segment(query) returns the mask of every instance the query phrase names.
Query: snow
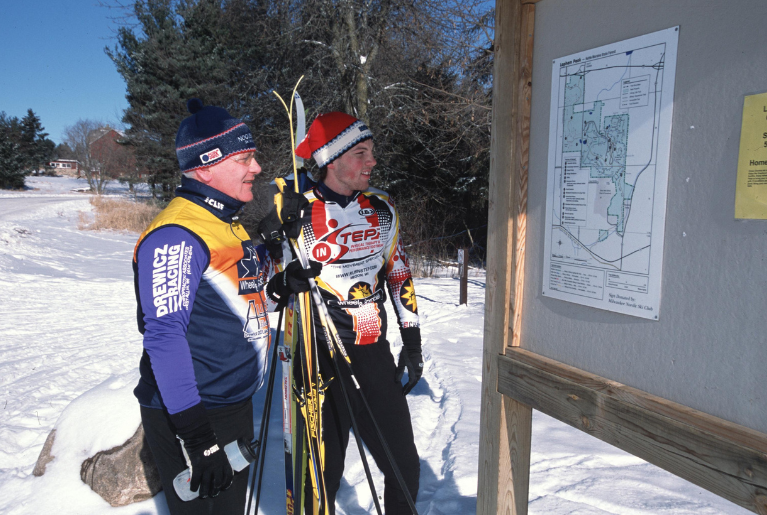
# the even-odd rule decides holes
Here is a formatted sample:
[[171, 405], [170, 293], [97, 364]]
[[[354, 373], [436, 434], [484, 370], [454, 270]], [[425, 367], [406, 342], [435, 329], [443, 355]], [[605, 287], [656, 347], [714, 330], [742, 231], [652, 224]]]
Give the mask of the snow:
[[[136, 328], [131, 257], [137, 234], [77, 230], [79, 211], [90, 212], [89, 196], [71, 191], [84, 185], [82, 179], [27, 178], [28, 190], [20, 192], [0, 191], [0, 391], [3, 408], [0, 429], [0, 514], [167, 514], [163, 492], [151, 500], [113, 509], [79, 479], [81, 462], [94, 453], [120, 444], [133, 435], [139, 423], [139, 409], [131, 392], [137, 380], [142, 341]], [[474, 514], [476, 507], [484, 295], [485, 281], [482, 271], [471, 271], [468, 306], [457, 306], [458, 280], [451, 277], [416, 279], [426, 365], [423, 378], [408, 397], [421, 461], [421, 482], [417, 505], [420, 515]], [[744, 514], [750, 512], [536, 411], [534, 415], [529, 505], [531, 514]], [[285, 513], [280, 410], [275, 407], [270, 425], [260, 513], [273, 515]], [[339, 515], [374, 513], [373, 502], [354, 443], [348, 449], [346, 474], [338, 495]], [[52, 461], [41, 478], [31, 474], [47, 435], [55, 426], [57, 432]], [[260, 421], [265, 388], [254, 396], [254, 417]], [[402, 346], [395, 327], [388, 334], [396, 355]], [[373, 465], [375, 482], [382, 496], [383, 479]], [[276, 387], [273, 404], [280, 406], [280, 388]]]

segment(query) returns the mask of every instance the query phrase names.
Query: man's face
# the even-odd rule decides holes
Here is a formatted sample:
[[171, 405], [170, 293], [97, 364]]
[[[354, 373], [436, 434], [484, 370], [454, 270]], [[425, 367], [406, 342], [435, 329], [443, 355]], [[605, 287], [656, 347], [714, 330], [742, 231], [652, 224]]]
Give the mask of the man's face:
[[364, 140], [353, 147], [327, 166], [327, 176], [324, 182], [330, 189], [339, 194], [349, 196], [356, 190], [364, 190], [368, 188], [372, 169], [376, 164], [373, 154], [373, 140]]
[[247, 202], [253, 199], [252, 184], [255, 177], [261, 172], [261, 168], [255, 159], [254, 152], [248, 152], [228, 157], [223, 161], [210, 166], [211, 179], [208, 185], [237, 200], [243, 202]]

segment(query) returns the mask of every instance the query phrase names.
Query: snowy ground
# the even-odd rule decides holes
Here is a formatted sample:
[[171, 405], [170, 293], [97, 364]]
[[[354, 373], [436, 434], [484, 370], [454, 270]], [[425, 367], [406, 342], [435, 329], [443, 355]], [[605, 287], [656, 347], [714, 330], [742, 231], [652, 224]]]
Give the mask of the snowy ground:
[[[122, 508], [112, 508], [79, 480], [80, 463], [92, 453], [121, 443], [134, 433], [140, 417], [131, 390], [136, 381], [141, 342], [135, 323], [135, 307], [130, 260], [136, 234], [78, 231], [78, 211], [91, 211], [87, 195], [70, 192], [84, 182], [62, 178], [28, 178], [28, 192], [0, 192], [0, 402], [0, 513], [17, 514], [167, 514], [162, 493], [152, 500]], [[474, 514], [476, 504], [484, 286], [484, 275], [474, 273], [469, 282], [469, 306], [457, 306], [458, 281], [452, 278], [416, 279], [426, 365], [423, 379], [408, 398], [421, 460], [421, 486], [416, 507], [422, 515]], [[530, 514], [740, 514], [749, 512], [548, 417], [534, 413], [530, 503]], [[261, 513], [273, 515], [285, 514], [279, 409], [275, 409], [270, 429]], [[339, 515], [373, 513], [373, 505], [355, 446], [349, 446], [346, 477], [339, 495]], [[30, 474], [46, 437], [54, 425], [59, 433], [52, 453], [56, 456], [41, 479]], [[260, 419], [264, 391], [254, 397], [255, 416]], [[396, 353], [401, 345], [396, 329], [389, 335]], [[273, 404], [281, 405], [277, 387]], [[376, 485], [382, 485], [382, 477], [375, 473]]]

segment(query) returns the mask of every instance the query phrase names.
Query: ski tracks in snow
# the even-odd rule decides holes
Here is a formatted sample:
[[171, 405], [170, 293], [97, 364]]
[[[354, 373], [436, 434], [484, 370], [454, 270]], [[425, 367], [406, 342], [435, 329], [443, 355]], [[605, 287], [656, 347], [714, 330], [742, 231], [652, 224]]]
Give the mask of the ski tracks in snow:
[[[49, 197], [30, 197], [20, 199], [0, 199], [0, 210], [6, 202], [16, 206], [22, 199], [26, 208], [5, 210], [0, 225], [0, 339], [4, 356], [0, 363], [0, 402], [3, 406], [0, 422], [0, 478], [26, 475], [31, 472], [42, 444], [64, 408], [76, 397], [114, 374], [121, 374], [135, 367], [141, 352], [140, 336], [131, 314], [136, 312], [129, 262], [125, 262], [135, 241], [136, 235], [111, 233], [94, 246], [91, 240], [98, 235], [76, 229], [78, 211], [91, 211], [87, 199], [64, 197], [57, 203]], [[99, 306], [98, 313], [91, 310], [92, 306]]]
[[[459, 281], [416, 279], [424, 358], [424, 376], [408, 397], [417, 447], [421, 458], [421, 479], [417, 507], [421, 515], [441, 515], [476, 512], [478, 439], [481, 385], [482, 326], [475, 322], [483, 317], [485, 289], [483, 281], [471, 281], [469, 285], [469, 304], [458, 305]], [[395, 352], [401, 350], [401, 339], [390, 333], [390, 341], [394, 342]]]

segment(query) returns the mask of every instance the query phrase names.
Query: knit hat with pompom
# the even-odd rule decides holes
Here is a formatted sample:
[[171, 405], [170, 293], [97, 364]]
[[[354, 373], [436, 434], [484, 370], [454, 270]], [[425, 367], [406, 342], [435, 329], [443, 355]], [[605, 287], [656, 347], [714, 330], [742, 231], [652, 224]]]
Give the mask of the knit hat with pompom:
[[212, 106], [204, 106], [200, 99], [194, 98], [187, 102], [187, 109], [192, 115], [183, 120], [177, 133], [175, 144], [178, 161], [182, 173], [187, 172], [218, 163], [232, 155], [256, 150], [251, 132], [242, 121], [233, 117], [223, 108]]
[[364, 140], [372, 139], [372, 133], [362, 121], [342, 112], [330, 112], [318, 116], [312, 123], [304, 139], [297, 147], [295, 152], [297, 156], [307, 159], [313, 156], [318, 167], [322, 168], [338, 158], [355, 145]]

